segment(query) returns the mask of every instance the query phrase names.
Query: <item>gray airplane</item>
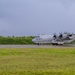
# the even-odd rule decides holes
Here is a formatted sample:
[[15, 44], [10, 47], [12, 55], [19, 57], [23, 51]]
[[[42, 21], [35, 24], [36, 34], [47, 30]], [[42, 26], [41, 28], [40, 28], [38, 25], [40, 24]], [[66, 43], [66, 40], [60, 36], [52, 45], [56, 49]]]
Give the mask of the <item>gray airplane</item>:
[[60, 33], [59, 35], [53, 34], [55, 35], [41, 35], [37, 36], [33, 39], [32, 40], [33, 42], [39, 45], [42, 44], [47, 44], [58, 45], [62, 45], [68, 43], [69, 43], [75, 40], [75, 34], [71, 33], [73, 34], [69, 33]]

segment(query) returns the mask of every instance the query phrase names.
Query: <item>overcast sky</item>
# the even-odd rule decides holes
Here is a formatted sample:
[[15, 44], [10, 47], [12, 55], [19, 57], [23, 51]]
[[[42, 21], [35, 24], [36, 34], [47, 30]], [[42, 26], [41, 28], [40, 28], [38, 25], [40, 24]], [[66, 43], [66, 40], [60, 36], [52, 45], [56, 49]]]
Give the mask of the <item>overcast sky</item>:
[[46, 34], [50, 34], [64, 32], [71, 32], [75, 33], [75, 0], [0, 0], [0, 35], [5, 36], [24, 36], [31, 35]]

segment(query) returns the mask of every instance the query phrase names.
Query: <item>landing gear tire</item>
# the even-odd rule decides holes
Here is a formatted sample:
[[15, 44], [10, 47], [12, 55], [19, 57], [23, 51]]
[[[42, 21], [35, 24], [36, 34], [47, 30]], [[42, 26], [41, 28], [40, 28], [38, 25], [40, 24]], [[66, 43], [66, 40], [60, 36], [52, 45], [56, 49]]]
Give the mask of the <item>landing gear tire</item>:
[[52, 43], [52, 45], [57, 45], [54, 43]]
[[59, 45], [56, 43], [52, 43], [52, 45]]
[[37, 45], [41, 45], [39, 42]]

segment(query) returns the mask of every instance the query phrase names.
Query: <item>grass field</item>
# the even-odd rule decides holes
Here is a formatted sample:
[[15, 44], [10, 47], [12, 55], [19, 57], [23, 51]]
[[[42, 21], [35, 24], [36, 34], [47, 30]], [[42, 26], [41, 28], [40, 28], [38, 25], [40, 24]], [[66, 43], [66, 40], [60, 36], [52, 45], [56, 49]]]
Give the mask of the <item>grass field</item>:
[[40, 48], [0, 48], [0, 75], [75, 75], [75, 48], [49, 48], [51, 49], [45, 48], [46, 49]]

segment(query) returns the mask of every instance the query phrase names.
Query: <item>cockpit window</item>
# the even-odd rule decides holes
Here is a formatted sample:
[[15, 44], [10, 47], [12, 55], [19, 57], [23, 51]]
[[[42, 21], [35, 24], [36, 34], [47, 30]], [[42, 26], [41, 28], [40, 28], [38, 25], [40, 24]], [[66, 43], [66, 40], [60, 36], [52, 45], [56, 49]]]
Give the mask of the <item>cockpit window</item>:
[[36, 36], [36, 38], [39, 38], [41, 36]]
[[38, 40], [39, 40], [39, 36], [34, 37]]
[[43, 39], [39, 37], [41, 36], [37, 36], [36, 38], [37, 40], [41, 40]]

